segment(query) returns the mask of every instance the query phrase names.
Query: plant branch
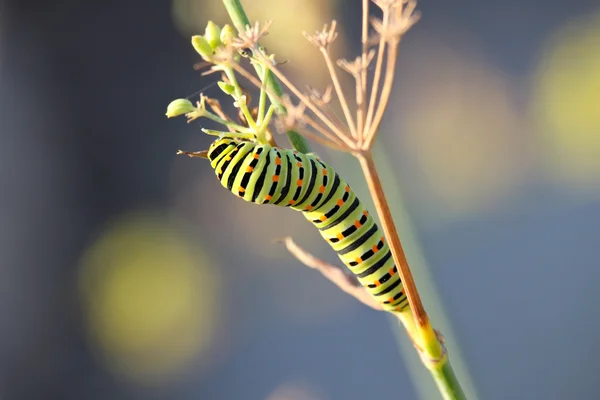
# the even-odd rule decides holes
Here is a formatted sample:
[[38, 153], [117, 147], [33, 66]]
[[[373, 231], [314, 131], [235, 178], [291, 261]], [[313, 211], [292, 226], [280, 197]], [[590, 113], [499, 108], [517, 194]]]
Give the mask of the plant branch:
[[327, 48], [321, 46], [320, 50], [324, 58], [336, 92], [338, 98], [351, 133], [354, 138], [357, 138], [357, 131], [344, 94], [340, 84], [338, 76], [333, 63], [330, 56]]
[[[369, 110], [367, 113], [367, 120], [365, 126], [368, 134], [369, 127], [373, 119], [373, 115], [375, 112], [375, 106], [377, 103], [377, 95], [379, 91], [379, 85], [381, 77], [381, 68], [383, 64], [383, 57], [385, 50], [385, 38], [380, 34], [379, 41], [379, 45], [377, 49], [377, 61], [375, 61], [375, 71], [373, 75], [373, 83], [371, 87], [371, 95], [369, 99]], [[383, 23], [384, 29], [387, 29], [389, 18], [389, 11], [383, 14]]]
[[366, 98], [367, 90], [367, 69], [365, 66], [368, 55], [368, 28], [369, 6], [369, 0], [362, 0], [362, 24], [361, 43], [362, 47], [361, 58], [361, 62], [363, 67], [360, 74], [360, 85], [357, 85], [357, 127], [359, 144], [361, 143], [365, 129], [365, 123], [364, 119], [366, 114], [367, 108]]
[[368, 151], [367, 152], [356, 154], [362, 169], [385, 235], [388, 241], [392, 255], [398, 269], [411, 308], [413, 312], [418, 325], [422, 327], [426, 326], [429, 322], [418, 292], [396, 229], [387, 200], [385, 196], [380, 178], [372, 157], [372, 153]]
[[[379, 45], [378, 46], [376, 64], [371, 90], [365, 127], [365, 135], [368, 135], [375, 110], [375, 106], [377, 102], [377, 97], [380, 83], [385, 45], [385, 37], [380, 33]], [[383, 29], [386, 30], [389, 22], [389, 11], [385, 11], [383, 17]]]
[[374, 297], [361, 286], [354, 276], [350, 276], [337, 266], [324, 262], [313, 255], [307, 252], [296, 244], [290, 236], [276, 241], [284, 244], [289, 252], [297, 258], [301, 262], [310, 268], [318, 270], [322, 275], [337, 286], [343, 291], [369, 307], [376, 310], [383, 311], [382, 306]]
[[398, 38], [388, 45], [387, 61], [386, 70], [386, 74], [380, 98], [377, 106], [377, 110], [374, 118], [369, 128], [364, 148], [369, 149], [375, 138], [389, 99], [394, 79], [398, 47], [400, 40]]

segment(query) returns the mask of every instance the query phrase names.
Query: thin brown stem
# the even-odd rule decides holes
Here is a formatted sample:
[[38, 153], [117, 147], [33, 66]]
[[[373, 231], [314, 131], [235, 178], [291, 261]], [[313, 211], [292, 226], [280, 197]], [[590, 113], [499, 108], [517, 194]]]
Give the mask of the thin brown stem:
[[342, 121], [329, 104], [328, 104], [323, 107], [324, 112], [340, 130], [344, 130], [344, 125]]
[[348, 106], [346, 98], [342, 90], [336, 70], [333, 62], [328, 51], [326, 47], [321, 47], [320, 50], [325, 60], [330, 76], [331, 76], [333, 85], [341, 105], [348, 126], [352, 135], [356, 140], [357, 134], [356, 127], [353, 120], [350, 110]]
[[369, 131], [363, 148], [369, 150], [377, 134], [379, 126], [388, 103], [392, 88], [394, 79], [398, 48], [399, 41], [401, 40], [397, 39], [388, 44], [386, 74], [376, 113], [372, 123], [369, 127]]
[[[336, 113], [332, 108], [330, 104], [330, 96], [325, 96], [326, 102], [323, 98], [315, 100], [313, 97], [311, 100], [313, 102], [318, 106], [320, 106], [327, 117], [331, 119], [331, 121], [341, 130], [345, 129], [343, 123]], [[331, 88], [329, 85], [327, 91], [328, 93]], [[313, 90], [312, 88], [308, 91]]]
[[368, 27], [369, 5], [369, 0], [362, 0], [362, 32], [361, 37], [362, 51], [361, 55], [363, 68], [362, 68], [360, 76], [360, 88], [357, 82], [357, 127], [359, 144], [361, 143], [365, 129], [364, 120], [367, 109], [365, 100], [367, 91], [367, 69], [365, 66], [368, 55]]
[[[380, 37], [377, 54], [376, 64], [374, 73], [373, 82], [371, 88], [368, 110], [365, 127], [365, 140], [367, 139], [373, 117], [375, 110], [380, 83], [386, 41], [382, 31]], [[383, 32], [387, 29], [390, 17], [389, 10], [384, 12], [383, 19]]]
[[403, 284], [404, 290], [418, 325], [423, 326], [428, 325], [428, 317], [424, 309], [418, 292], [405, 254], [387, 202], [379, 176], [370, 151], [367, 151], [356, 155], [359, 160], [364, 175], [386, 238]]
[[359, 148], [361, 145], [364, 131], [363, 133], [364, 128], [362, 127], [363, 123], [364, 114], [362, 112], [362, 106], [364, 102], [365, 95], [362, 91], [362, 75], [356, 76], [355, 85], [356, 98], [357, 110], [357, 125], [359, 126], [356, 139], [357, 145]]
[[[300, 133], [306, 137], [311, 139], [322, 145], [327, 146], [333, 149], [346, 152], [351, 150], [344, 144], [338, 140], [334, 136], [330, 138], [325, 138], [314, 133], [306, 129], [296, 128]], [[305, 117], [305, 123], [315, 129], [319, 128], [313, 120]]]
[[321, 134], [329, 141], [333, 143], [340, 148], [345, 149], [346, 152], [352, 148], [345, 142], [340, 141], [337, 136], [334, 135], [321, 125], [319, 124], [307, 115], [304, 115], [304, 122], [310, 126]]
[[284, 244], [289, 252], [297, 258], [301, 262], [310, 268], [318, 270], [324, 277], [333, 283], [344, 292], [350, 295], [362, 303], [373, 309], [381, 311], [383, 306], [368, 292], [359, 283], [354, 276], [350, 276], [337, 266], [327, 263], [319, 259], [298, 246], [289, 236], [278, 241]]

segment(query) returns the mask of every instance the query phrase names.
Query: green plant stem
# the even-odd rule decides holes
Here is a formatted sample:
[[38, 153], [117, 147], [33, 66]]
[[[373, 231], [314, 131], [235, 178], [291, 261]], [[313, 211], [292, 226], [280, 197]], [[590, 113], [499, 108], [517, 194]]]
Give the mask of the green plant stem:
[[[224, 5], [234, 25], [239, 32], [245, 31], [246, 27], [251, 24], [239, 0], [223, 0]], [[283, 93], [281, 87], [271, 71], [263, 72], [261, 67], [255, 63], [253, 63], [255, 69], [266, 87], [279, 98]], [[306, 139], [297, 132], [290, 130], [287, 135], [294, 149], [302, 153], [311, 153], [311, 148]], [[277, 113], [285, 115], [287, 111], [281, 102], [276, 97], [269, 95], [269, 98]]]
[[[265, 88], [261, 88], [260, 91], [259, 101], [258, 116], [258, 117], [257, 121], [260, 125], [264, 119], [264, 112], [265, 112], [267, 92]], [[263, 83], [266, 78], [266, 73], [271, 72], [267, 69], [264, 69], [263, 73], [260, 79]]]
[[228, 66], [223, 69], [234, 88], [236, 97], [235, 98], [239, 107], [242, 111], [250, 128], [256, 131], [256, 123], [253, 118], [251, 113], [245, 101], [243, 93], [237, 81], [233, 68]]
[[[421, 361], [429, 372], [436, 384], [441, 395], [444, 400], [466, 400], [466, 397], [450, 363], [448, 355], [442, 345], [439, 345], [444, 353], [439, 357], [439, 361], [433, 363], [421, 358]], [[410, 309], [405, 312], [398, 314], [398, 318], [401, 322], [409, 336], [413, 337], [419, 333], [419, 329]], [[424, 352], [422, 356], [428, 356]]]
[[465, 396], [448, 359], [446, 357], [446, 362], [434, 368], [430, 369], [433, 378], [436, 383], [441, 394], [444, 400], [466, 400]]

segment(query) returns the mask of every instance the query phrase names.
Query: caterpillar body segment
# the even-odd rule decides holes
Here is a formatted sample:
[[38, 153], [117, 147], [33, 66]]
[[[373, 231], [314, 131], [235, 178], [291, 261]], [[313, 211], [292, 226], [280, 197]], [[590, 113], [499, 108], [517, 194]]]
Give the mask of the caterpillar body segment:
[[382, 305], [386, 311], [398, 312], [408, 306], [408, 301], [403, 291], [403, 286], [384, 236], [373, 219], [344, 179], [329, 166], [314, 155], [274, 147], [228, 137], [224, 137], [215, 141], [208, 150], [208, 158], [221, 184], [235, 195], [247, 201], [259, 204], [272, 204], [288, 207], [302, 212], [306, 219], [313, 223], [323, 237], [337, 253], [339, 257], [361, 283]]

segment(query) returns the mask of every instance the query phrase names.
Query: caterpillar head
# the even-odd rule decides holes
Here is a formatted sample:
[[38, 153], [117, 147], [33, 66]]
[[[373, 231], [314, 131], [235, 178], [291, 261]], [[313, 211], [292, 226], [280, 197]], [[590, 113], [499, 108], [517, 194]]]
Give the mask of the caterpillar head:
[[210, 146], [207, 155], [208, 158], [211, 163], [217, 159], [223, 152], [228, 152], [232, 150], [240, 141], [230, 137], [223, 137], [214, 141]]

